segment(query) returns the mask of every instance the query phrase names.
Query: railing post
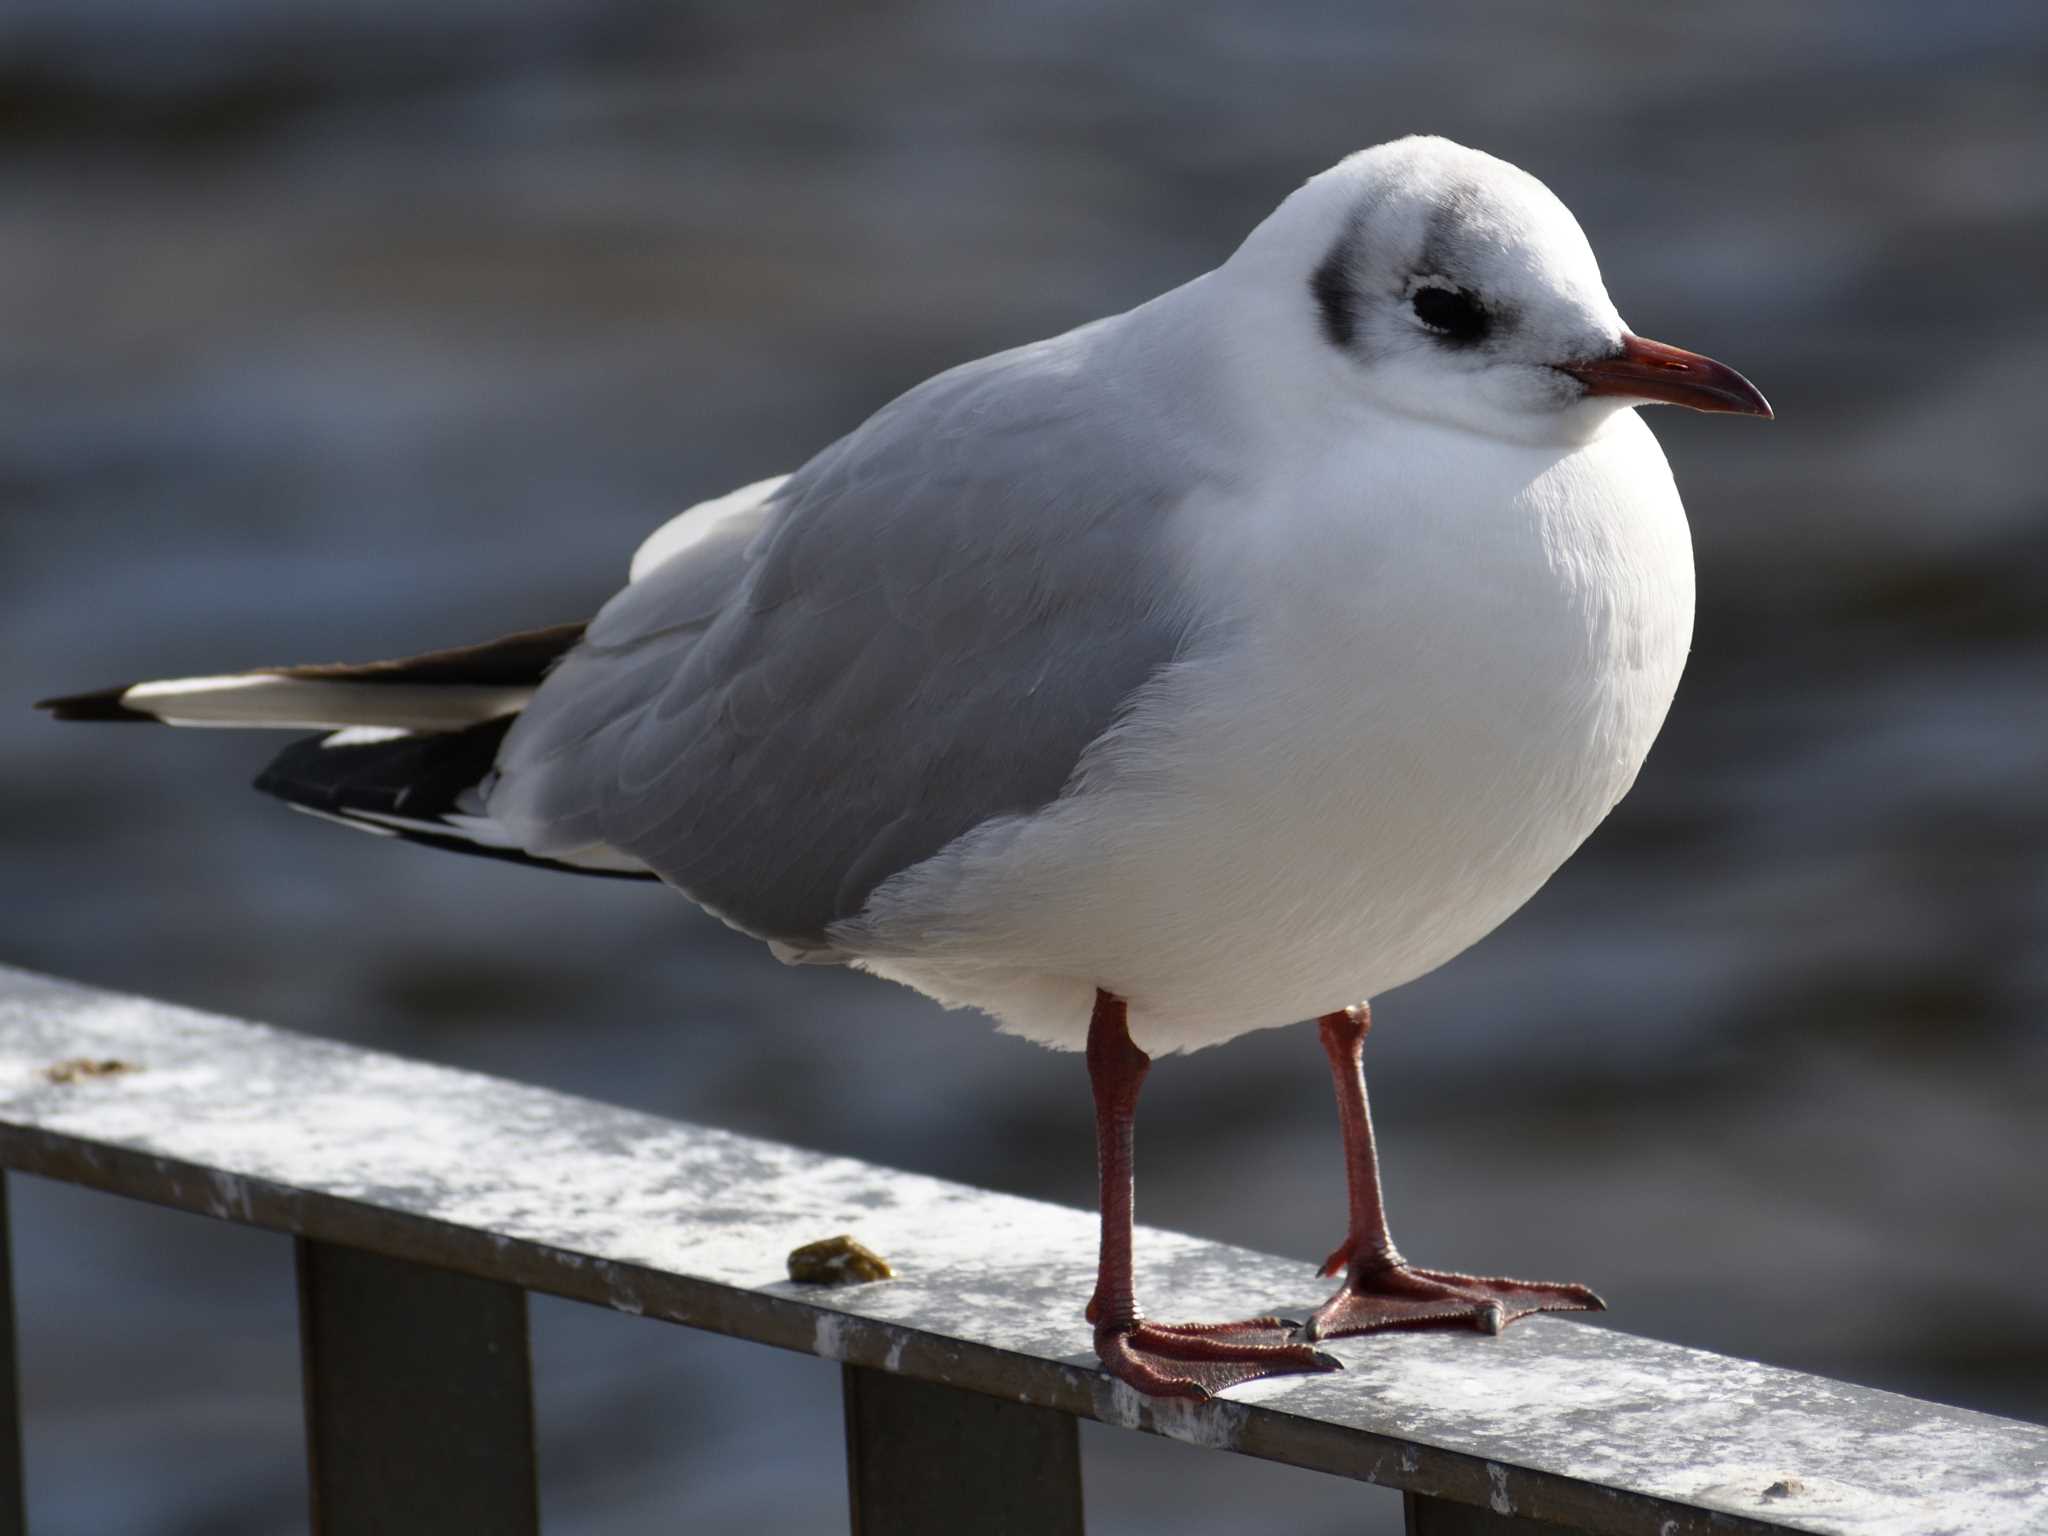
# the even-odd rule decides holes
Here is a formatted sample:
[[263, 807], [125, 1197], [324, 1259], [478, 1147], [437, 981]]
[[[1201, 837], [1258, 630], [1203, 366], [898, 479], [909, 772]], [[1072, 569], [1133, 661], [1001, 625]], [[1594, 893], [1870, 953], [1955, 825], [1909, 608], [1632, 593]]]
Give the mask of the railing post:
[[1083, 1525], [1078, 1431], [1071, 1415], [861, 1367], [844, 1366], [843, 1378], [852, 1536], [951, 1536], [970, 1531], [980, 1536], [1081, 1536]]
[[0, 1173], [0, 1536], [24, 1536], [26, 1526], [16, 1334], [6, 1176]]
[[528, 1536], [538, 1533], [538, 1504], [525, 1292], [513, 1286], [302, 1238], [297, 1243], [302, 1352], [314, 1532], [319, 1536], [441, 1536], [456, 1531]]

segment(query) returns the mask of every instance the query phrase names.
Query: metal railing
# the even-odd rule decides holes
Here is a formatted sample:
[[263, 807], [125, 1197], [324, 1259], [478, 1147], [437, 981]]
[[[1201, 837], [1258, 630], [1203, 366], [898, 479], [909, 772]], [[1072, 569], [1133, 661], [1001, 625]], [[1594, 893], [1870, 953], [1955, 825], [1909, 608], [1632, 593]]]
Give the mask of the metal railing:
[[[1088, 1290], [1096, 1235], [1090, 1215], [0, 968], [0, 1166], [295, 1236], [314, 1528], [323, 1534], [538, 1530], [525, 1292], [537, 1291], [840, 1361], [855, 1533], [1001, 1532], [1046, 1536], [1082, 1530], [1079, 1417], [1402, 1489], [1410, 1531], [1443, 1535], [1552, 1529], [1673, 1536], [1712, 1531], [2048, 1533], [2048, 1429], [1549, 1318], [1504, 1333], [1420, 1332], [1340, 1341], [1346, 1372], [1256, 1384], [1208, 1404], [1150, 1402], [1096, 1370], [1074, 1299]], [[1316, 1283], [1302, 1264], [1149, 1229], [1139, 1241], [1141, 1289], [1197, 1314], [1253, 1296], [1282, 1310], [1314, 1303]], [[846, 1230], [889, 1258], [898, 1278], [837, 1289], [786, 1279], [791, 1249]], [[12, 1305], [0, 1267], [0, 1536], [23, 1530]]]

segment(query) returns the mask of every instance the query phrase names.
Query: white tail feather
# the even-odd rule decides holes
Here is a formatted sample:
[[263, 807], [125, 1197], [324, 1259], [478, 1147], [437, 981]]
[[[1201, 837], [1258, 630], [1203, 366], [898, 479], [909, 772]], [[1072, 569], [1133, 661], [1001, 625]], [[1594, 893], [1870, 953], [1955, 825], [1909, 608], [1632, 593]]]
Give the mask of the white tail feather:
[[532, 699], [533, 687], [372, 682], [294, 677], [277, 673], [255, 672], [146, 682], [131, 686], [118, 697], [122, 707], [179, 726], [312, 730], [372, 727], [418, 732], [447, 732], [516, 713]]

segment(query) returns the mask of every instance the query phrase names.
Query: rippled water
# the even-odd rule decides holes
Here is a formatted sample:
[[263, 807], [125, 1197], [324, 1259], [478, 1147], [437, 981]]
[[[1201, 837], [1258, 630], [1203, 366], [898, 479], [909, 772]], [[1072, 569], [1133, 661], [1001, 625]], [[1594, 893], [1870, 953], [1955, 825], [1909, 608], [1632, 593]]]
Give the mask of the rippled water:
[[[353, 839], [243, 793], [264, 748], [243, 738], [54, 727], [21, 708], [33, 696], [151, 672], [389, 654], [587, 614], [646, 529], [687, 501], [787, 467], [932, 370], [1135, 302], [1212, 264], [1295, 182], [1356, 146], [1417, 128], [1446, 132], [1529, 166], [1576, 208], [1633, 325], [1741, 366], [1778, 406], [1777, 425], [1657, 415], [1695, 525], [1703, 609], [1691, 669], [1665, 737], [1631, 800], [1533, 906], [1467, 958], [1383, 1002], [1371, 1057], [1397, 1233], [1424, 1260], [1573, 1276], [1609, 1294], [1618, 1327], [2048, 1419], [2043, 1005], [2048, 927], [2048, 512], [2035, 452], [2048, 347], [2048, 27], [2037, 6], [1490, 7], [894, 5], [831, 21], [794, 7], [699, 9], [594, 0], [308, 9], [278, 0], [15, 0], [0, 21], [0, 737], [1, 959], [977, 1182], [1085, 1204], [1093, 1175], [1081, 1069], [871, 981], [785, 969], [676, 899]], [[266, 1238], [16, 1181], [33, 1512], [42, 1532], [264, 1532], [301, 1526], [289, 1252]], [[537, 1304], [546, 1481], [552, 1530], [767, 1529], [839, 1518], [837, 1383], [828, 1367], [552, 1304]], [[1161, 1067], [1148, 1094], [1142, 1187], [1145, 1218], [1312, 1258], [1337, 1236], [1342, 1182], [1318, 1050], [1286, 1030]], [[1392, 1518], [1384, 1495], [1091, 1431], [1091, 1497], [1100, 1529], [1345, 1529]]]

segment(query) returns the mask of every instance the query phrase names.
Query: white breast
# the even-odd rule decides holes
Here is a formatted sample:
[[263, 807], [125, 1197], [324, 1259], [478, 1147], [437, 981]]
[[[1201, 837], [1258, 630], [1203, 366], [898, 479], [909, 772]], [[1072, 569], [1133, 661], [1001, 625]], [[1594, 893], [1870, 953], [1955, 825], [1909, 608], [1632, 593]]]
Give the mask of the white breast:
[[1148, 691], [1128, 721], [1093, 749], [1073, 794], [1036, 817], [975, 833], [878, 893], [870, 969], [997, 1014], [1006, 1027], [1052, 1044], [1079, 1046], [1096, 984], [1130, 1000], [1133, 1036], [1146, 1051], [1193, 1048], [1366, 1000], [1427, 972], [1480, 938], [1530, 898], [1631, 785], [1670, 704], [1691, 637], [1693, 582], [1688, 530], [1660, 450], [1631, 411], [1585, 447], [1566, 454], [1404, 424], [1325, 465], [1315, 482], [1273, 485], [1262, 497], [1188, 508], [1180, 542], [1204, 623], [1193, 652]]

